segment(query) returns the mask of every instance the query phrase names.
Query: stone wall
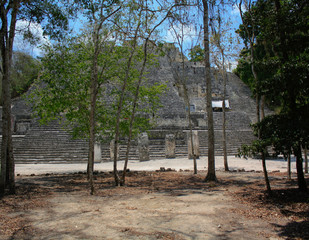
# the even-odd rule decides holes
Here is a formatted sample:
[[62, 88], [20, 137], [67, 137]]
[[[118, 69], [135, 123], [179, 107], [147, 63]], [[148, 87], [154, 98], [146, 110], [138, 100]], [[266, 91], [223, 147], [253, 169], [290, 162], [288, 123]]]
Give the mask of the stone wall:
[[[12, 113], [14, 114], [15, 158], [17, 162], [83, 162], [87, 161], [88, 155], [88, 145], [87, 141], [70, 139], [70, 130], [65, 131], [61, 125], [56, 122], [53, 122], [46, 126], [39, 126], [36, 120], [31, 118], [31, 110], [22, 99], [16, 99], [13, 103]], [[165, 146], [166, 142], [166, 136], [172, 134], [175, 138], [175, 157], [188, 156], [188, 146], [187, 135], [189, 130], [186, 109], [181, 88], [175, 79], [175, 71], [182, 71], [180, 63], [176, 62], [170, 63], [167, 57], [161, 57], [159, 60], [159, 65], [149, 70], [148, 78], [150, 83], [167, 83], [167, 91], [161, 98], [163, 106], [158, 112], [156, 126], [148, 131], [149, 151], [149, 159], [166, 158]], [[255, 104], [250, 92], [249, 88], [244, 85], [238, 77], [228, 72], [227, 93], [226, 99], [229, 99], [230, 107], [226, 114], [227, 122], [227, 140], [228, 154], [232, 155], [237, 153], [237, 149], [244, 143], [250, 143], [254, 138], [250, 126], [255, 120]], [[197, 132], [200, 156], [207, 155], [207, 117], [205, 113], [205, 70], [202, 65], [186, 62], [184, 75], [190, 97], [190, 104], [194, 106], [194, 111], [192, 114], [193, 129]], [[214, 119], [216, 150], [216, 155], [222, 155], [222, 112], [214, 112]], [[222, 100], [223, 87], [221, 78], [217, 71], [212, 69], [213, 100]], [[102, 143], [97, 146], [98, 152], [101, 151], [101, 161], [110, 161], [110, 148], [109, 143]], [[139, 152], [140, 152], [137, 139], [132, 145], [132, 149], [130, 153], [130, 159], [139, 159]], [[121, 144], [119, 150], [119, 156], [120, 160], [124, 160], [125, 146]]]

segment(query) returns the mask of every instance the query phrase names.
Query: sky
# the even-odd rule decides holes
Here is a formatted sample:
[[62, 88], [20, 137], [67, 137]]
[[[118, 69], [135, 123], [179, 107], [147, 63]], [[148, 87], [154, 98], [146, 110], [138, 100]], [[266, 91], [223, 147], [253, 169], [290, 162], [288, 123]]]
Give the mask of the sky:
[[[15, 39], [14, 44], [14, 49], [16, 50], [25, 52], [35, 57], [42, 56], [43, 52], [40, 50], [40, 46], [44, 44], [50, 44], [51, 42], [48, 37], [44, 37], [42, 27], [38, 24], [31, 24], [30, 28], [35, 36], [37, 37], [38, 41], [36, 44], [32, 45], [27, 41], [23, 40], [23, 36], [20, 34], [20, 30], [24, 29], [29, 23], [25, 21], [17, 21], [17, 30]], [[185, 55], [188, 56], [189, 50], [194, 46], [202, 43], [203, 36], [198, 28], [192, 25], [188, 25], [183, 27], [184, 38], [183, 47], [185, 51]], [[168, 26], [168, 21], [160, 29], [161, 33], [160, 36], [162, 40], [171, 43], [177, 43], [177, 39], [175, 33], [175, 29], [179, 37], [182, 33], [182, 29], [181, 25], [174, 26], [174, 29]], [[232, 7], [228, 7], [224, 16], [230, 18], [230, 23], [231, 33], [235, 32], [241, 22], [239, 11], [237, 6]], [[79, 17], [76, 21], [70, 21], [70, 27], [72, 27], [75, 33], [78, 33], [83, 26], [83, 22], [85, 22], [83, 17]], [[235, 65], [235, 61], [234, 59], [232, 64]]]
[[[51, 42], [50, 41], [48, 37], [44, 37], [43, 34], [43, 30], [40, 24], [32, 23], [25, 21], [18, 20], [16, 26], [16, 33], [14, 43], [14, 48], [16, 51], [20, 51], [25, 52], [33, 56], [38, 56], [42, 55], [42, 52], [39, 47], [43, 44], [47, 44]], [[30, 26], [31, 31], [37, 39], [37, 43], [33, 44], [29, 43], [29, 41], [24, 39], [22, 32], [27, 28], [30, 23]]]

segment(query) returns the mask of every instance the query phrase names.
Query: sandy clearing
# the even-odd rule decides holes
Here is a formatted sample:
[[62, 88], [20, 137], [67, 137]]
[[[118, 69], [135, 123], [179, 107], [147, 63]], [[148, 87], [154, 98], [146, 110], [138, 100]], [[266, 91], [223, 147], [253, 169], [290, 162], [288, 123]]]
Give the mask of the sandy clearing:
[[[16, 164], [15, 169], [16, 174], [25, 175], [35, 174], [58, 173], [69, 173], [81, 171], [85, 171], [88, 164], [84, 163], [60, 164], [50, 164]], [[130, 161], [128, 166], [130, 170], [139, 171], [151, 171], [160, 169], [160, 167], [171, 168], [177, 170], [193, 170], [193, 165], [192, 160], [188, 160], [187, 158], [177, 158], [175, 159], [168, 159], [152, 160], [143, 162], [135, 161]], [[236, 170], [243, 169], [246, 171], [262, 171], [262, 164], [260, 159], [254, 159], [250, 158], [247, 160], [243, 158], [239, 158], [232, 156], [228, 156], [228, 163], [231, 170]], [[273, 159], [271, 160], [267, 160], [267, 169], [270, 171], [278, 171], [285, 172], [287, 167], [287, 162], [283, 159]], [[103, 163], [95, 163], [95, 170], [100, 171], [112, 171], [113, 167], [113, 162], [105, 162]], [[201, 157], [197, 162], [198, 170], [207, 170], [207, 157]], [[221, 157], [216, 157], [216, 169], [223, 169], [223, 157], [219, 156]], [[295, 160], [296, 159], [292, 158], [292, 172], [296, 172], [296, 165]], [[119, 160], [118, 164], [118, 168], [120, 171], [123, 167], [124, 162]]]

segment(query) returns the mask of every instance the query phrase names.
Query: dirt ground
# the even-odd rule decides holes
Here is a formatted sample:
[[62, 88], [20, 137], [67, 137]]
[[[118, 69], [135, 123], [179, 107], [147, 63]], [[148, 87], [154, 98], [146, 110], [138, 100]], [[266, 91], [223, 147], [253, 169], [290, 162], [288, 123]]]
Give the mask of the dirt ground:
[[274, 172], [270, 174], [273, 193], [271, 197], [266, 194], [262, 173], [258, 172], [227, 172], [217, 171], [218, 183], [205, 183], [203, 180], [207, 172], [200, 172], [197, 176], [190, 172], [148, 172], [128, 172], [126, 187], [114, 187], [112, 174], [108, 172], [96, 172], [95, 179], [96, 193], [92, 197], [89, 193], [87, 179], [84, 173], [69, 174], [22, 176], [17, 176], [17, 194], [0, 198], [0, 239], [163, 239], [168, 240], [175, 239], [179, 240], [184, 239], [309, 239], [309, 194], [298, 192], [295, 175], [291, 181], [286, 181], [286, 173]]

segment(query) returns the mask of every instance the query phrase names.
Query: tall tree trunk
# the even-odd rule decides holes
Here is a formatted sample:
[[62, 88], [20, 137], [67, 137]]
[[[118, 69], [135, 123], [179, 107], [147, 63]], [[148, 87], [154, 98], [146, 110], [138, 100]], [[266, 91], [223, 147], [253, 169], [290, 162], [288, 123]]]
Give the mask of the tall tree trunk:
[[272, 194], [269, 180], [267, 171], [266, 167], [266, 163], [265, 154], [262, 150], [261, 156], [262, 158], [262, 164], [264, 176], [264, 178], [266, 185], [267, 192], [270, 196]]
[[[265, 147], [266, 148], [261, 151], [262, 162], [262, 166], [264, 175], [265, 184], [266, 184], [267, 193], [270, 195], [272, 194], [271, 190], [270, 183], [266, 166], [266, 158], [265, 153], [267, 152], [267, 148]], [[263, 113], [261, 117], [260, 114], [260, 102], [259, 87], [259, 81], [257, 77], [256, 81], [257, 85], [256, 102], [256, 109], [257, 119], [257, 123], [260, 123], [261, 119], [262, 121], [264, 117], [264, 115]], [[262, 138], [261, 137], [261, 129], [259, 129], [258, 132], [258, 139]], [[255, 71], [254, 66], [252, 63], [252, 70]]]
[[217, 181], [215, 170], [215, 157], [214, 155], [215, 151], [215, 147], [214, 140], [215, 142], [214, 131], [213, 114], [212, 105], [212, 88], [211, 83], [210, 62], [209, 39], [209, 20], [208, 13], [209, 15], [208, 6], [208, 0], [203, 0], [203, 9], [204, 7], [203, 14], [204, 35], [205, 67], [206, 92], [206, 110], [207, 114], [208, 134], [208, 171], [204, 181]]
[[287, 169], [288, 177], [287, 175], [288, 180], [291, 180], [291, 155], [289, 152], [287, 162]]
[[301, 146], [299, 145], [295, 148], [294, 149], [294, 154], [296, 158], [297, 176], [299, 190], [305, 192], [307, 191], [307, 185], [304, 177], [303, 166], [302, 155], [301, 150]]
[[[10, 83], [11, 62], [12, 58], [14, 37], [15, 37], [15, 33], [17, 14], [19, 10], [20, 6], [20, 0], [16, 0], [11, 4], [5, 5], [5, 3], [1, 3], [0, 8], [0, 14], [2, 23], [0, 33], [0, 43], [2, 62], [1, 70], [2, 78], [2, 124], [2, 133], [1, 156], [1, 169], [0, 188], [0, 192], [2, 195], [7, 187], [12, 195], [15, 193], [15, 166], [13, 153], [12, 132], [11, 100]], [[11, 9], [10, 19], [8, 22], [8, 14]]]
[[[259, 89], [259, 83], [258, 78], [255, 79], [256, 83], [256, 119], [257, 117], [256, 122], [259, 123], [260, 123], [261, 118], [260, 113], [260, 97], [258, 87]], [[253, 63], [252, 64], [252, 72], [255, 73], [254, 75], [258, 76], [257, 75], [255, 72], [255, 69]], [[259, 138], [261, 137], [259, 136], [258, 136]]]
[[[88, 166], [88, 176], [90, 187], [90, 194], [93, 195], [94, 193], [93, 175], [94, 165], [94, 154], [95, 134], [95, 111], [96, 97], [94, 92], [95, 90], [95, 82], [93, 82], [91, 85], [91, 99], [90, 118], [89, 117], [90, 125], [90, 130], [89, 147]], [[93, 79], [91, 80], [94, 81]]]
[[305, 167], [305, 173], [308, 173], [308, 162], [307, 149], [307, 145], [305, 145], [304, 149], [304, 153]]
[[[188, 108], [188, 117], [189, 123], [190, 139], [190, 143], [187, 144], [191, 144], [191, 152], [193, 159], [194, 174], [197, 174], [197, 167], [196, 154], [194, 149], [193, 132], [192, 122], [191, 115], [190, 104], [189, 97], [187, 89], [187, 87], [184, 83], [183, 85], [185, 98], [186, 100], [186, 104]], [[183, 70], [184, 72], [184, 67]]]
[[265, 117], [265, 95], [262, 95], [261, 100], [261, 119], [264, 119]]
[[[224, 161], [224, 167], [225, 171], [229, 171], [227, 156], [227, 150], [226, 133], [226, 117], [225, 102], [225, 98], [224, 96], [222, 106], [223, 122], [222, 126], [223, 136], [223, 140], [222, 138], [223, 143], [223, 147]], [[226, 91], [226, 84], [224, 88], [225, 90], [223, 91]], [[224, 95], [225, 97], [225, 94]]]
[[[281, 66], [289, 60], [289, 56], [286, 45], [286, 33], [282, 28], [281, 19], [284, 17], [281, 12], [281, 1], [279, 0], [275, 0], [276, 19], [276, 23], [280, 40], [280, 48], [282, 55], [283, 56], [279, 56], [279, 59], [281, 63]], [[297, 146], [293, 149], [296, 160], [298, 186], [301, 191], [307, 191], [307, 186], [306, 182], [304, 178], [303, 166], [302, 162], [301, 145]], [[291, 91], [288, 91], [289, 97], [289, 101], [288, 106], [290, 109], [289, 115], [293, 117], [297, 116], [296, 107], [296, 98], [294, 90], [293, 92], [293, 81], [288, 81], [288, 85], [289, 83], [288, 89], [292, 89]], [[294, 124], [298, 123], [297, 122], [296, 120]]]
[[115, 134], [114, 155], [114, 162], [113, 169], [115, 184], [116, 186], [120, 186], [121, 182], [121, 180], [117, 169], [118, 153], [119, 138], [120, 132], [120, 128], [119, 130], [120, 124], [120, 120], [125, 94], [129, 78], [131, 66], [137, 43], [137, 36], [139, 28], [141, 23], [139, 22], [138, 26], [135, 31], [132, 48], [127, 64], [127, 67], [122, 87], [117, 109], [116, 123], [115, 130]]
[[127, 169], [131, 144], [132, 134], [133, 128], [133, 124], [135, 119], [135, 115], [137, 104], [139, 97], [139, 91], [142, 81], [144, 74], [145, 69], [147, 61], [147, 53], [148, 43], [149, 39], [147, 38], [144, 45], [144, 57], [142, 67], [139, 74], [139, 78], [135, 94], [133, 103], [133, 107], [132, 114], [130, 119], [129, 134], [128, 139], [126, 152], [125, 161], [121, 183], [120, 183], [122, 186], [125, 185], [125, 180]]
[[185, 68], [184, 56], [182, 47], [181, 46], [182, 62], [182, 76], [180, 80], [179, 78], [179, 83], [180, 81], [183, 87], [185, 101], [188, 108], [187, 117], [188, 115], [189, 126], [190, 136], [191, 152], [193, 159], [194, 174], [197, 174], [197, 164], [196, 155], [194, 147], [193, 132], [192, 120], [191, 115], [190, 103], [190, 99], [186, 83]]
[[92, 71], [90, 93], [90, 115], [89, 120], [90, 124], [89, 141], [89, 150], [88, 169], [87, 167], [88, 172], [88, 176], [90, 187], [90, 194], [93, 195], [94, 193], [93, 173], [94, 169], [94, 151], [96, 127], [96, 121], [95, 116], [96, 110], [96, 106], [98, 87], [98, 57], [100, 49], [99, 44], [99, 36], [100, 28], [96, 29], [96, 30], [93, 35], [94, 47], [94, 53], [92, 61]]
[[224, 88], [223, 95], [222, 112], [223, 122], [222, 126], [223, 136], [222, 142], [223, 140], [223, 145], [224, 163], [224, 167], [225, 171], [229, 171], [227, 156], [227, 152], [226, 133], [226, 106], [225, 102], [226, 98], [226, 93], [227, 75], [225, 67], [225, 58], [223, 50], [220, 43], [220, 47], [222, 58], [223, 70], [223, 74]]
[[[179, 38], [177, 38], [181, 51], [182, 67], [181, 76], [179, 76], [178, 71], [178, 70], [173, 69], [172, 62], [173, 61], [169, 55], [168, 56], [170, 65], [172, 69], [174, 78], [176, 82], [176, 84], [182, 86], [183, 90], [185, 104], [188, 109], [187, 114], [189, 126], [190, 142], [188, 142], [188, 148], [190, 143], [191, 147], [191, 154], [193, 158], [193, 162], [194, 174], [197, 174], [197, 165], [196, 154], [194, 149], [193, 136], [193, 130], [191, 113], [190, 104], [190, 99], [186, 83], [187, 81], [185, 74], [185, 63], [183, 51], [183, 46]], [[177, 33], [174, 28], [175, 35], [176, 34], [177, 36]]]

